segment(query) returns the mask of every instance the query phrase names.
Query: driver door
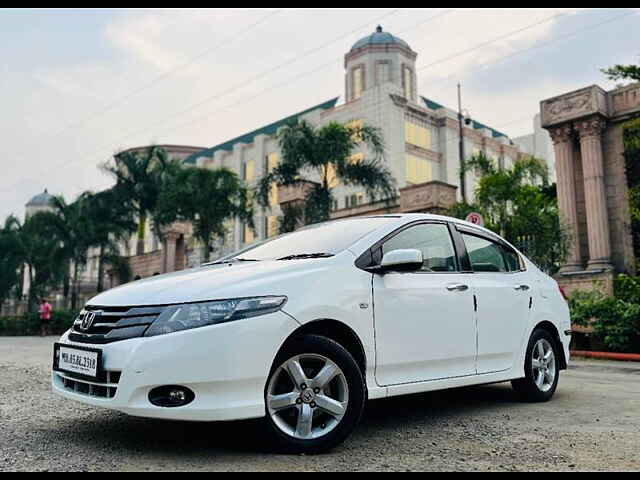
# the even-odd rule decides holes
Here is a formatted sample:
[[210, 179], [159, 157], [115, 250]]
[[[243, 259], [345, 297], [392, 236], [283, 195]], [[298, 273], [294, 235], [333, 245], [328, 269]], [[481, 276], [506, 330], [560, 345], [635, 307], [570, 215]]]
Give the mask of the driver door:
[[424, 263], [420, 270], [411, 272], [389, 272], [373, 275], [376, 345], [376, 379], [379, 385], [387, 386], [476, 374], [476, 329], [473, 292], [471, 281], [472, 274], [460, 272], [459, 264], [449, 228], [446, 223], [427, 222], [411, 225], [397, 233], [382, 244], [376, 254], [380, 259], [385, 253], [399, 249], [417, 249], [423, 252]]

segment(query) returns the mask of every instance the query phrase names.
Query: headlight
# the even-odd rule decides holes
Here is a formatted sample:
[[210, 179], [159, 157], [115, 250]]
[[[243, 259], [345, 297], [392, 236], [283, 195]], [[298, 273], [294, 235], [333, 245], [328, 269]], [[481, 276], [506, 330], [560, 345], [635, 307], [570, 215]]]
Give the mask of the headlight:
[[167, 307], [148, 329], [145, 334], [146, 337], [155, 336], [237, 320], [267, 314], [280, 310], [287, 300], [286, 296], [267, 296], [263, 297], [244, 298], [178, 305]]

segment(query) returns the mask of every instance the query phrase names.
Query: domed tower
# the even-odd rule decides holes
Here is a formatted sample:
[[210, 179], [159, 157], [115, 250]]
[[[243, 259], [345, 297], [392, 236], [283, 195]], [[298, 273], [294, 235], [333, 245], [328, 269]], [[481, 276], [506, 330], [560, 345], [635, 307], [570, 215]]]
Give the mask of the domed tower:
[[384, 31], [382, 27], [378, 26], [375, 32], [357, 41], [345, 56], [346, 84], [346, 101], [350, 102], [360, 98], [365, 90], [388, 83], [394, 84], [399, 88], [399, 92], [409, 101], [416, 102], [417, 94], [415, 64], [417, 55], [404, 40]]
[[26, 218], [38, 212], [47, 211], [53, 211], [53, 202], [54, 198], [45, 188], [44, 192], [37, 195], [32, 198], [25, 206], [26, 212], [25, 210]]

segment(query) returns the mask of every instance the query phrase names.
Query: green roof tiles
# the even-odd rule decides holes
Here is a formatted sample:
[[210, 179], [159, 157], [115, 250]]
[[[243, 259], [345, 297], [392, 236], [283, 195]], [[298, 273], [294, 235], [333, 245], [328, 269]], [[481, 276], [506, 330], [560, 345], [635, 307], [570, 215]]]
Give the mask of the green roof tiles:
[[430, 109], [434, 110], [438, 110], [444, 108], [444, 106], [425, 97], [421, 97], [426, 106]]
[[[504, 137], [508, 138], [507, 135], [492, 128], [486, 125], [472, 119], [472, 125], [474, 129], [489, 129], [492, 133], [492, 138]], [[434, 110], [438, 110], [446, 107], [425, 97], [421, 97], [424, 103], [429, 109]]]
[[203, 157], [212, 158], [215, 152], [219, 150], [231, 151], [235, 143], [252, 143], [255, 137], [262, 134], [269, 135], [274, 135], [279, 128], [303, 115], [318, 109], [326, 110], [334, 107], [340, 97], [336, 97], [332, 99], [303, 111], [287, 117], [265, 126], [220, 144], [195, 153], [185, 158], [184, 163], [191, 164], [195, 164], [198, 158]]

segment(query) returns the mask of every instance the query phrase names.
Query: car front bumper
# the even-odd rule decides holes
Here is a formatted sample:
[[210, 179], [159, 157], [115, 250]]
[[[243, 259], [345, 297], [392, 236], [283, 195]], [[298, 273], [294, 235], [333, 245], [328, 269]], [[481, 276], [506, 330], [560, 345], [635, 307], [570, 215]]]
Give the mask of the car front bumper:
[[[102, 369], [109, 373], [111, 383], [106, 386], [86, 383], [55, 371], [52, 372], [53, 391], [66, 398], [90, 405], [116, 410], [133, 416], [192, 421], [219, 421], [258, 418], [265, 415], [264, 394], [265, 384], [275, 356], [286, 339], [299, 325], [293, 318], [282, 312], [154, 337], [133, 339], [102, 345], [75, 344], [69, 341], [67, 333], [61, 337], [60, 343], [102, 349]], [[170, 408], [157, 407], [151, 404], [147, 396], [153, 388], [165, 385], [177, 385], [187, 387], [195, 393], [195, 400], [184, 407]]]

